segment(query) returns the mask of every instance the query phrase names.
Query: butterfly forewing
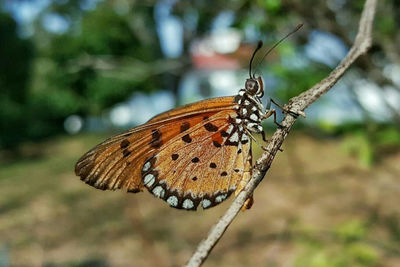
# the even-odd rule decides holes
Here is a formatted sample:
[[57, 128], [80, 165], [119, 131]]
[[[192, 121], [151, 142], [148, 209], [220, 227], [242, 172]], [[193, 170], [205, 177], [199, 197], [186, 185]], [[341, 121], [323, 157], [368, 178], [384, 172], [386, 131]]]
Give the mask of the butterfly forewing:
[[218, 204], [224, 200], [234, 191], [245, 172], [250, 171], [244, 167], [249, 153], [249, 144], [233, 143], [229, 141], [235, 133], [232, 124], [232, 118], [236, 116], [234, 97], [224, 97], [202, 101], [163, 113], [153, 118], [147, 123], [122, 134], [111, 137], [88, 152], [77, 163], [75, 169], [76, 173], [85, 182], [99, 189], [113, 189], [125, 188], [131, 192], [139, 192], [145, 187], [156, 196], [165, 199], [172, 207], [187, 209], [195, 209], [200, 202], [205, 209]]
[[143, 164], [147, 154], [154, 150], [150, 144], [153, 139], [153, 134], [151, 129], [140, 131], [118, 136], [109, 139], [97, 146], [82, 157], [78, 162], [75, 169], [76, 173], [85, 182], [99, 189], [117, 189], [123, 187], [130, 191], [135, 192], [139, 192], [141, 187], [140, 172], [138, 166]]

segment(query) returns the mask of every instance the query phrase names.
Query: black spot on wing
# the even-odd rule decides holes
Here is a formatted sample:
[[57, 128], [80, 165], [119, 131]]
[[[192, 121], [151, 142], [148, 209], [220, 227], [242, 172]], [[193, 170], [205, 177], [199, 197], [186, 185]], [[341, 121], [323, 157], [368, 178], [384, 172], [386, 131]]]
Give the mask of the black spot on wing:
[[132, 152], [127, 149], [124, 149], [122, 152], [124, 157], [128, 157], [131, 153]]
[[221, 145], [218, 141], [213, 141], [213, 145], [218, 148], [222, 146]]
[[190, 134], [187, 134], [183, 136], [182, 139], [183, 141], [187, 143], [191, 143], [192, 142], [192, 138], [188, 135]]
[[204, 127], [207, 131], [214, 132], [218, 131], [218, 127], [216, 126], [211, 123], [206, 123], [204, 126]]
[[183, 132], [189, 129], [190, 127], [190, 126], [189, 122], [184, 122], [180, 127], [180, 131]]
[[160, 148], [162, 144], [161, 136], [162, 136], [161, 132], [157, 129], [153, 130], [152, 131], [152, 139], [149, 144], [150, 144], [151, 147], [156, 148]]
[[127, 139], [124, 139], [120, 144], [120, 148], [122, 149], [128, 147], [130, 143]]
[[221, 132], [221, 136], [224, 137], [228, 137], [229, 135], [226, 131], [222, 130]]
[[228, 139], [225, 141], [225, 145], [232, 146], [238, 146], [239, 144], [239, 143], [235, 141], [233, 142]]

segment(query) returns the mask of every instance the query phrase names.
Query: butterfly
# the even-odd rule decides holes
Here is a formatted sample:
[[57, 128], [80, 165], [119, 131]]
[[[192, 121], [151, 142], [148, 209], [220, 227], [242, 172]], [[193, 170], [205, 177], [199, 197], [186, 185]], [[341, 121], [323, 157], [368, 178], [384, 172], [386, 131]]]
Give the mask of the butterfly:
[[[250, 60], [249, 77], [245, 83], [245, 88], [239, 90], [236, 96], [221, 97], [204, 100], [167, 111], [154, 117], [144, 124], [120, 134], [114, 136], [97, 145], [78, 160], [75, 167], [75, 173], [86, 183], [98, 189], [107, 190], [124, 189], [128, 192], [136, 193], [146, 190], [155, 196], [167, 202], [171, 207], [187, 210], [195, 210], [200, 206], [205, 210], [221, 203], [233, 193], [238, 194], [248, 182], [252, 174], [252, 152], [251, 145], [254, 138], [252, 133], [261, 134], [265, 142], [265, 134], [261, 122], [272, 115], [276, 123], [275, 109], [268, 110], [264, 108], [261, 99], [264, 94], [263, 82], [261, 77], [256, 77], [251, 71], [252, 62], [256, 53], [263, 45], [260, 41]], [[245, 203], [244, 208], [250, 208], [253, 202], [252, 196]]]

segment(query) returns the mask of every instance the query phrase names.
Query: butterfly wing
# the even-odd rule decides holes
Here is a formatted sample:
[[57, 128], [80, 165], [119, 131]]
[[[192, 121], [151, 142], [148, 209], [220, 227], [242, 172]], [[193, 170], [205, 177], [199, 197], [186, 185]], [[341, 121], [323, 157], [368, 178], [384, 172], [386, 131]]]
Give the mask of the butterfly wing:
[[[195, 209], [201, 200], [205, 208], [213, 206], [223, 201], [237, 186], [238, 181], [249, 172], [250, 167], [244, 168], [250, 151], [250, 145], [239, 148], [240, 141], [236, 145], [230, 144], [229, 139], [234, 140], [237, 132], [232, 125], [231, 118], [235, 115], [234, 108], [236, 104], [233, 97], [224, 97], [201, 101], [163, 113], [153, 118], [147, 123], [122, 134], [111, 137], [88, 152], [79, 160], [75, 167], [75, 172], [85, 182], [95, 187], [103, 190], [125, 188], [130, 192], [139, 192], [145, 187], [156, 196], [164, 199], [172, 206], [178, 208]], [[220, 167], [210, 168], [196, 167], [196, 179], [189, 175], [194, 170], [192, 165], [187, 163], [196, 157], [189, 158], [197, 150], [199, 160], [218, 163]], [[174, 158], [178, 151], [183, 154], [180, 160]], [[168, 165], [172, 159], [174, 166], [173, 170]], [[186, 198], [193, 202], [192, 207]], [[222, 170], [223, 165], [226, 170]], [[177, 200], [175, 204], [175, 196]]]
[[240, 129], [232, 123], [232, 119], [237, 113], [233, 110], [219, 112], [210, 117], [204, 116], [202, 122], [192, 125], [190, 121], [182, 121], [180, 127], [181, 133], [173, 138], [145, 161], [142, 171], [142, 179], [145, 186], [152, 194], [166, 201], [172, 207], [190, 210], [195, 210], [200, 203], [203, 208], [208, 208], [216, 205], [228, 198], [230, 194], [238, 188], [242, 189], [242, 183], [250, 177], [251, 159], [250, 141]]

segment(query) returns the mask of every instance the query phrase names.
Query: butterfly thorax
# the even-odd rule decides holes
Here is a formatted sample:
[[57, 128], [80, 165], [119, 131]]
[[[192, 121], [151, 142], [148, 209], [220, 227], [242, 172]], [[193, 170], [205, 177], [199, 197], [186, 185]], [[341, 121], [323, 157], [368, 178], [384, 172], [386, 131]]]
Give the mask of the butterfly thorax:
[[[258, 88], [258, 84], [253, 90], [249, 90], [248, 88], [240, 90], [238, 95], [235, 97], [235, 101], [238, 105], [237, 112], [237, 117], [235, 122], [238, 126], [242, 126], [250, 132], [261, 133], [263, 130], [261, 123], [265, 115], [264, 110], [262, 103], [261, 98], [263, 94], [263, 90], [259, 90], [262, 88]], [[246, 87], [248, 87], [248, 80], [246, 83]]]

